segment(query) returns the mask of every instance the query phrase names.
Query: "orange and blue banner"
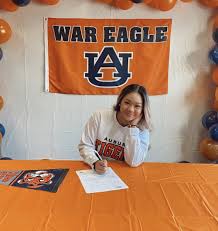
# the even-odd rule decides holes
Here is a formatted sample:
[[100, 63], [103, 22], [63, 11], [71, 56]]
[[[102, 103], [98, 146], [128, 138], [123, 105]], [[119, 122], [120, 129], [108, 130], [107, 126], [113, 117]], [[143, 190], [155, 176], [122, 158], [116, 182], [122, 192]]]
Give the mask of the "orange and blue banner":
[[168, 73], [171, 29], [172, 19], [79, 19], [57, 18], [45, 18], [44, 28], [45, 36], [45, 87], [47, 92], [69, 94], [100, 95], [100, 94], [109, 95], [118, 94], [122, 88], [129, 84], [136, 83], [145, 86], [150, 95], [158, 95], [167, 94], [168, 90]]

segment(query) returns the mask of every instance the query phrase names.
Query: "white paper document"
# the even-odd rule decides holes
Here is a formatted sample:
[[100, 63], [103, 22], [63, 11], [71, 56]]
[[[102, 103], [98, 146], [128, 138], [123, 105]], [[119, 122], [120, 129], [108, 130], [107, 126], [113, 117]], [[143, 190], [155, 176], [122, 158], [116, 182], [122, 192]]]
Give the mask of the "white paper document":
[[77, 174], [83, 186], [86, 193], [104, 192], [108, 191], [124, 189], [129, 188], [112, 169], [113, 168], [108, 167], [106, 173], [102, 174], [103, 175], [98, 174], [93, 170], [82, 170], [76, 171]]

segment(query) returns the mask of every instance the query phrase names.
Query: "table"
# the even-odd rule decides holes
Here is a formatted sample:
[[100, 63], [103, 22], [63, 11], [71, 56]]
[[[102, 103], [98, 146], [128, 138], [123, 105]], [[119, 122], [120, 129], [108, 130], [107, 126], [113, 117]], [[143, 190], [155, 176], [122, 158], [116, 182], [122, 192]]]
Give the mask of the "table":
[[68, 168], [70, 169], [64, 180], [56, 193], [47, 192], [15, 187], [11, 186], [0, 185], [0, 231], [13, 231], [15, 230], [24, 231], [104, 231], [195, 231], [218, 230], [218, 165], [208, 164], [155, 163], [145, 163], [137, 168], [130, 168], [125, 163], [115, 162], [110, 162], [109, 165], [121, 178], [130, 188], [126, 190], [122, 190], [92, 194], [86, 194], [75, 171], [89, 168], [87, 165], [79, 161], [27, 160], [29, 161], [3, 160], [0, 163], [0, 170], [48, 169], [55, 168]]

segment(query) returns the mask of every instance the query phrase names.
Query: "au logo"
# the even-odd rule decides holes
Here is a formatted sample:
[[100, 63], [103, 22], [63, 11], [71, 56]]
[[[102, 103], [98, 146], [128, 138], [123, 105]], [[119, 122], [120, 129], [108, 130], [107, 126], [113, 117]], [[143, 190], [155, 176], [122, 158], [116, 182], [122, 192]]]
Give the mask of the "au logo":
[[[118, 52], [113, 48], [115, 47], [104, 47], [100, 53], [98, 52], [85, 52], [84, 55], [87, 60], [87, 72], [84, 73], [84, 77], [89, 81], [89, 83], [97, 87], [104, 87], [111, 88], [119, 86], [121, 86], [126, 83], [128, 79], [132, 77], [132, 73], [129, 71], [130, 65], [130, 61], [133, 57], [133, 53], [131, 52]], [[112, 80], [104, 80], [103, 72], [103, 69], [114, 69], [113, 73]]]

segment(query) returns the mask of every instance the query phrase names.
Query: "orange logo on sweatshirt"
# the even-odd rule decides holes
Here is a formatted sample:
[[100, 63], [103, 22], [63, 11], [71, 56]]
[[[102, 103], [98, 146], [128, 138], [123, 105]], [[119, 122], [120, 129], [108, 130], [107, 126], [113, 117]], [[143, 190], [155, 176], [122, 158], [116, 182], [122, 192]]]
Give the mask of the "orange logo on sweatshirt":
[[[104, 142], [100, 140], [97, 139], [95, 144], [96, 148], [96, 149], [101, 156], [107, 157], [118, 160], [123, 161], [124, 159], [124, 150], [125, 144], [120, 142], [109, 140], [113, 142]], [[107, 138], [104, 139], [107, 140]]]

